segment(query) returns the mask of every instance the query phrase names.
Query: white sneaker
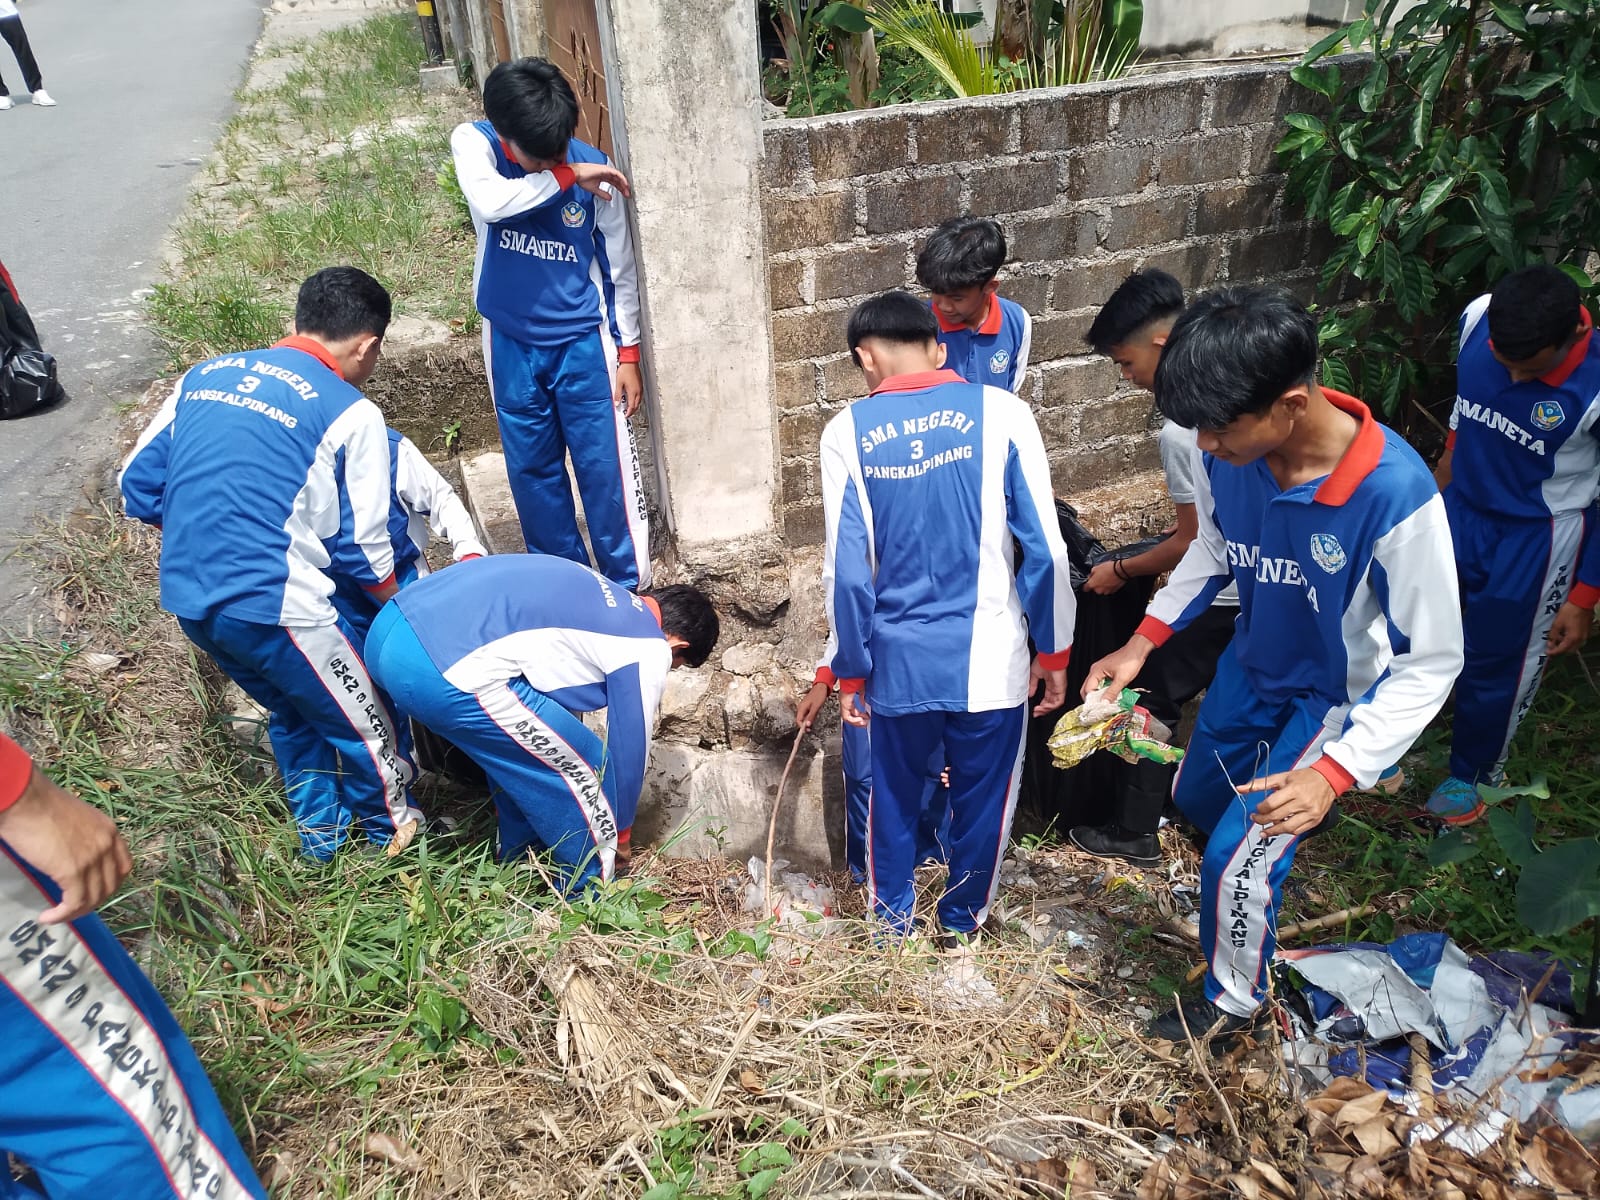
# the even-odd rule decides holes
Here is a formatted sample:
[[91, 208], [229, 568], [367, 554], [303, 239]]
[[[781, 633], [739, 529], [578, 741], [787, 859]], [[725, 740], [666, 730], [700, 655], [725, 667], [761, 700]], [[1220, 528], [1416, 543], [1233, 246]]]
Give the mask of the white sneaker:
[[14, 107], [14, 102], [9, 95], [0, 96], [0, 111], [8, 110]]
[[57, 102], [43, 89], [39, 89], [32, 93], [32, 103], [36, 106], [56, 106]]

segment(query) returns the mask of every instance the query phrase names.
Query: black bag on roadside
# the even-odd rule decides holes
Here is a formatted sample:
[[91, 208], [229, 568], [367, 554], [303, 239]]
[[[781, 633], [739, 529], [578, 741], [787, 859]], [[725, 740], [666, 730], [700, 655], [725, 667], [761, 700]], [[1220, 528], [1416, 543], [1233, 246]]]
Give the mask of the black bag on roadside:
[[14, 418], [61, 399], [63, 392], [57, 376], [57, 365], [54, 357], [42, 349], [36, 330], [26, 309], [9, 286], [9, 280], [0, 268], [0, 419]]

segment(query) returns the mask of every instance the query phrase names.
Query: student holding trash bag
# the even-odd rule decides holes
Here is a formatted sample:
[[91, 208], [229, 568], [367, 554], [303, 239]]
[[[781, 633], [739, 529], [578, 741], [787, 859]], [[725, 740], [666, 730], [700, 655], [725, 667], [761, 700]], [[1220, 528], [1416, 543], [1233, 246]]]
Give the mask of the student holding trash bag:
[[1195, 474], [1197, 535], [1130, 643], [1092, 666], [1084, 691], [1129, 685], [1155, 649], [1199, 617], [1231, 582], [1239, 589], [1240, 615], [1234, 640], [1219, 662], [1174, 788], [1174, 802], [1208, 836], [1202, 867], [1201, 939], [1208, 965], [1204, 996], [1186, 1000], [1151, 1024], [1151, 1036], [1181, 1040], [1187, 1032], [1232, 1034], [1254, 1025], [1263, 1003], [1282, 888], [1301, 837], [1319, 827], [1341, 792], [1372, 784], [1411, 744], [1441, 707], [1463, 660], [1452, 543], [1441, 497], [1420, 457], [1358, 401], [1317, 384], [1317, 322], [1295, 299], [1262, 288], [1229, 287], [1200, 297], [1175, 321], [1156, 370], [1155, 394], [1163, 415], [1196, 432], [1202, 469]]

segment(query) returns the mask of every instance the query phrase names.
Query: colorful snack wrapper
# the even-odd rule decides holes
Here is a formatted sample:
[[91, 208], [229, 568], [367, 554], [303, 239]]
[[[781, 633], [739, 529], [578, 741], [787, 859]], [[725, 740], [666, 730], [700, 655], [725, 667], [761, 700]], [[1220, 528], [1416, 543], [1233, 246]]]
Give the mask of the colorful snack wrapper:
[[1184, 751], [1167, 743], [1170, 732], [1145, 709], [1138, 705], [1138, 692], [1127, 688], [1115, 695], [1104, 689], [1090, 694], [1080, 706], [1063, 714], [1048, 741], [1055, 767], [1065, 769], [1079, 764], [1096, 750], [1104, 749], [1131, 763], [1143, 759], [1160, 763], [1175, 763], [1181, 760]]

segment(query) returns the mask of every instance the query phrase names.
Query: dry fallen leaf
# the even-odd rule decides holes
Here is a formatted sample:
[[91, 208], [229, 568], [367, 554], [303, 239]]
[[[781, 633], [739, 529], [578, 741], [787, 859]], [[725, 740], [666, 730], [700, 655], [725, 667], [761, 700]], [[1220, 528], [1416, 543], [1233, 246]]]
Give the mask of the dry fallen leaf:
[[752, 1095], [764, 1095], [765, 1088], [758, 1074], [749, 1068], [744, 1068], [739, 1072], [738, 1083], [745, 1092]]
[[400, 1169], [416, 1173], [424, 1168], [421, 1157], [402, 1141], [384, 1133], [371, 1133], [363, 1140], [362, 1150], [364, 1155], [384, 1161]]
[[1249, 1164], [1250, 1168], [1258, 1174], [1269, 1187], [1286, 1197], [1294, 1198], [1295, 1190], [1272, 1164], [1262, 1159], [1252, 1158]]
[[1348, 1101], [1339, 1109], [1335, 1116], [1335, 1123], [1341, 1129], [1351, 1129], [1371, 1121], [1381, 1112], [1388, 1100], [1387, 1093], [1371, 1090], [1368, 1094]]
[[1568, 1131], [1559, 1126], [1549, 1126], [1538, 1131], [1523, 1151], [1523, 1165], [1544, 1185], [1554, 1190], [1572, 1192], [1582, 1195], [1592, 1194], [1600, 1168], [1595, 1159]]

